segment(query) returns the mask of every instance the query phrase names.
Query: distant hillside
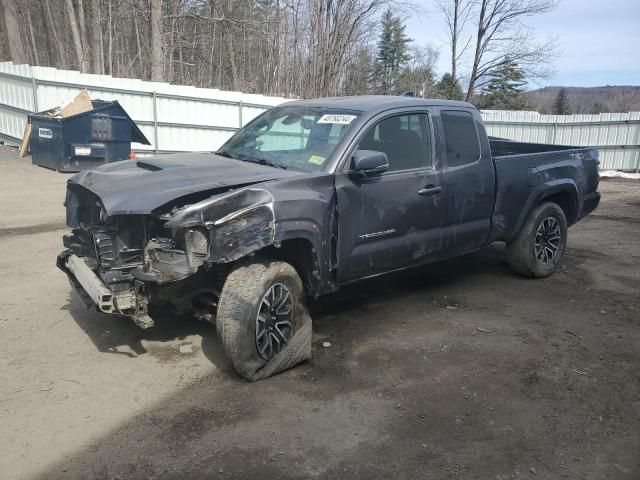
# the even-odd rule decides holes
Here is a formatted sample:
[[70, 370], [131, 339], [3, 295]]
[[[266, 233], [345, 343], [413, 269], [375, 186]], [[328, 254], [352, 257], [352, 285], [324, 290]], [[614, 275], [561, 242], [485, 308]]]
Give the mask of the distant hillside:
[[[571, 108], [571, 113], [595, 113], [618, 112], [640, 111], [640, 86], [604, 86], [600, 87], [565, 87]], [[543, 113], [554, 113], [553, 107], [559, 92], [564, 87], [552, 86], [526, 92], [525, 96], [533, 109]]]

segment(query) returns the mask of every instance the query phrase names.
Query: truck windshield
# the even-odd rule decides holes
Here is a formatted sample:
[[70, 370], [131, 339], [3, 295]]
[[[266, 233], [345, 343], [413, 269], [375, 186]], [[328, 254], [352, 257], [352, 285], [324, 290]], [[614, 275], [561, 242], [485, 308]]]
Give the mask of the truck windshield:
[[293, 106], [281, 106], [268, 111], [240, 130], [218, 150], [217, 154], [240, 160], [265, 164], [277, 167], [311, 172], [320, 170], [343, 138], [359, 114], [358, 112], [333, 109]]

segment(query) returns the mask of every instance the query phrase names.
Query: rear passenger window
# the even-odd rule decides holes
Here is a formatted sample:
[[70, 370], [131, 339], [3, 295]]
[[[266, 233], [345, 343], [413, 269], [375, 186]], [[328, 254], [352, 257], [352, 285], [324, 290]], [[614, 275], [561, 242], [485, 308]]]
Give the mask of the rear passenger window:
[[442, 111], [441, 114], [445, 139], [448, 167], [456, 167], [472, 163], [478, 160], [480, 156], [480, 145], [474, 119], [472, 114], [468, 112], [458, 111]]
[[389, 163], [389, 171], [395, 171], [431, 167], [432, 163], [431, 152], [432, 151], [429, 118], [426, 114], [406, 114], [387, 118], [374, 125], [365, 135], [358, 147], [359, 149], [383, 152], [387, 155]]

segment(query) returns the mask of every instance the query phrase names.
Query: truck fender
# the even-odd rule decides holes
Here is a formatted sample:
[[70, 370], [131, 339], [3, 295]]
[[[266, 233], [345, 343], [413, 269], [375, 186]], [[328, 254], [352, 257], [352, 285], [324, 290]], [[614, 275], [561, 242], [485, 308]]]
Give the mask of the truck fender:
[[[216, 263], [226, 263], [234, 261], [251, 253], [274, 243], [275, 231], [274, 198], [269, 191], [257, 188], [245, 188], [213, 197], [186, 207], [164, 224], [166, 228], [191, 230], [206, 229], [208, 236], [207, 262]], [[186, 245], [188, 252], [193, 245]]]
[[[578, 190], [575, 181], [569, 178], [548, 181], [533, 188], [520, 214], [512, 232], [507, 241], [509, 241], [516, 237], [522, 228], [527, 218], [533, 209], [546, 199], [554, 195], [561, 193], [567, 193], [570, 197], [577, 207], [579, 199]], [[570, 219], [567, 220], [571, 223]]]
[[331, 287], [327, 285], [329, 281], [328, 274], [330, 267], [326, 252], [321, 243], [322, 234], [319, 226], [310, 221], [287, 221], [282, 224], [277, 223], [275, 245], [281, 247], [281, 251], [278, 257], [290, 263], [295, 267], [303, 281], [308, 292], [314, 295]]
[[328, 270], [329, 258], [325, 259], [327, 249], [322, 244], [323, 233], [322, 226], [308, 218], [277, 220], [274, 206], [276, 202], [271, 192], [264, 189], [249, 187], [217, 196], [186, 207], [164, 224], [168, 229], [185, 229], [185, 248], [188, 256], [195, 246], [190, 244], [193, 238], [202, 238], [192, 234], [193, 231], [205, 231], [209, 241], [205, 261], [211, 263], [231, 263], [270, 246], [278, 248], [283, 247], [279, 256], [295, 266], [313, 294], [318, 291], [329, 281], [325, 274]]

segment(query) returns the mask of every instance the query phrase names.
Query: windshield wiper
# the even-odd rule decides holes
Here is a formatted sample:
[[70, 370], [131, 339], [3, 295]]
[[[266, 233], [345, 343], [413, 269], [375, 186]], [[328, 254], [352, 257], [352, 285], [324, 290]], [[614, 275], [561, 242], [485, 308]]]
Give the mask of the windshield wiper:
[[270, 166], [287, 170], [288, 167], [286, 165], [275, 162], [262, 158], [258, 158], [247, 155], [241, 154], [237, 154], [233, 155], [227, 152], [222, 151], [217, 152], [217, 154], [224, 157], [258, 164]]
[[286, 170], [288, 168], [286, 165], [278, 163], [264, 159], [260, 158], [262, 159], [255, 159], [256, 162], [260, 164], [274, 167], [279, 168]]

